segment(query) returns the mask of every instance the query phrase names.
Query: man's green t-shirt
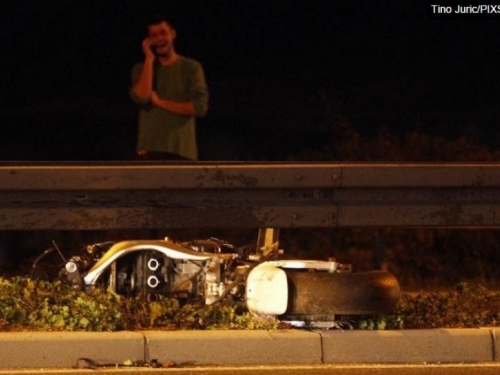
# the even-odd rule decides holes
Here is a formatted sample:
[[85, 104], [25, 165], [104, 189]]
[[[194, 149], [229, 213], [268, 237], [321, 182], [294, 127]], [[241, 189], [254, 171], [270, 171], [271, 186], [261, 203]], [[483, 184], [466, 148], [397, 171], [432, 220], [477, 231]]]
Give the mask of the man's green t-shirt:
[[[196, 117], [178, 115], [153, 106], [147, 101], [134, 95], [131, 90], [131, 98], [140, 105], [138, 131], [137, 150], [144, 150], [176, 154], [189, 159], [197, 160], [196, 128]], [[197, 117], [204, 116], [208, 108], [208, 90], [201, 64], [195, 60], [180, 56], [175, 62], [169, 65], [155, 64], [153, 88], [161, 99], [183, 102], [189, 101], [193, 103]], [[134, 66], [132, 73], [132, 86], [139, 79], [142, 63]]]

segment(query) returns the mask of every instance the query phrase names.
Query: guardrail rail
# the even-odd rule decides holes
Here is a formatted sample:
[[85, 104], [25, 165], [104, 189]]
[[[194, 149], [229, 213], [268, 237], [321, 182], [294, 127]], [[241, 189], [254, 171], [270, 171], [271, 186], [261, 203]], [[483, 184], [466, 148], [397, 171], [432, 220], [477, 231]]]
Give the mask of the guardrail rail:
[[104, 162], [5, 162], [0, 164], [0, 230], [81, 230], [149, 228], [208, 228], [361, 227], [393, 226], [398, 227], [466, 227], [497, 228], [500, 224], [500, 164], [492, 163], [194, 163]]

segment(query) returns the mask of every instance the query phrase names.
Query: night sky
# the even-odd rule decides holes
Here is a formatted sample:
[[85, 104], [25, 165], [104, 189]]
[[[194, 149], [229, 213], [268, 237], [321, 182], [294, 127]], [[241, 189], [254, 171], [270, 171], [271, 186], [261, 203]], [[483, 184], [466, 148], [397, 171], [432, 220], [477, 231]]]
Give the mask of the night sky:
[[3, 1], [0, 19], [1, 47], [0, 160], [128, 160], [133, 158], [136, 130], [136, 109], [128, 97], [131, 67], [142, 59], [141, 41], [145, 35], [144, 23], [154, 13], [164, 13], [171, 18], [178, 32], [176, 48], [179, 53], [199, 60], [204, 66], [211, 95], [209, 114], [198, 125], [201, 156], [206, 160], [279, 160], [301, 147], [316, 147], [327, 138], [330, 127], [321, 114], [320, 93], [325, 93], [338, 103], [338, 110], [362, 132], [370, 134], [383, 125], [401, 134], [416, 127], [453, 137], [465, 129], [474, 128], [496, 146], [500, 115], [500, 15], [487, 17], [446, 17], [430, 13], [430, 2], [402, 0], [386, 1], [197, 0], [160, 1], [73, 0]]

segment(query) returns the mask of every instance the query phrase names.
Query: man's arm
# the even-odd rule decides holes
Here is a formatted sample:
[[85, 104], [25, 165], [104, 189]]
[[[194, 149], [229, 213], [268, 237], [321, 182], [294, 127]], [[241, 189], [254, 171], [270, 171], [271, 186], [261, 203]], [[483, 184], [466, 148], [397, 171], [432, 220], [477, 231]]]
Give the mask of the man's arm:
[[152, 91], [151, 98], [151, 104], [162, 109], [178, 115], [191, 116], [195, 116], [196, 114], [194, 104], [191, 102], [180, 102], [169, 100], [159, 98], [156, 92]]
[[153, 91], [151, 97], [151, 104], [162, 109], [178, 115], [194, 117], [201, 117], [206, 114], [208, 106], [208, 91], [201, 65], [197, 62], [191, 69], [187, 77], [188, 86], [189, 95], [188, 93], [189, 100], [185, 101], [176, 101], [160, 98], [157, 93]]
[[197, 117], [202, 117], [206, 115], [208, 108], [209, 93], [202, 66], [197, 62], [190, 76], [189, 95], [193, 104], [195, 113]]
[[151, 43], [148, 37], [143, 40], [142, 46], [145, 57], [145, 59], [137, 82], [133, 85], [132, 90], [133, 94], [143, 99], [149, 100], [151, 98], [153, 90], [153, 85], [154, 63], [155, 56], [151, 49]]

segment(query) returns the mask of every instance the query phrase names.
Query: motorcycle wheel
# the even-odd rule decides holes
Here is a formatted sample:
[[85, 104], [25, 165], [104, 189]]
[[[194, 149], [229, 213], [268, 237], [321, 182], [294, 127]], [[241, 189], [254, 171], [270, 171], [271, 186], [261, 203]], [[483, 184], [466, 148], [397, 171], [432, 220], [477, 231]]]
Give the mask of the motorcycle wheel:
[[374, 271], [354, 273], [331, 273], [322, 271], [300, 270], [286, 270], [289, 290], [287, 311], [280, 318], [284, 320], [300, 320], [304, 321], [319, 320], [331, 320], [340, 315], [373, 315], [390, 313], [395, 308], [400, 297], [400, 287], [398, 281], [391, 273], [384, 271]]

